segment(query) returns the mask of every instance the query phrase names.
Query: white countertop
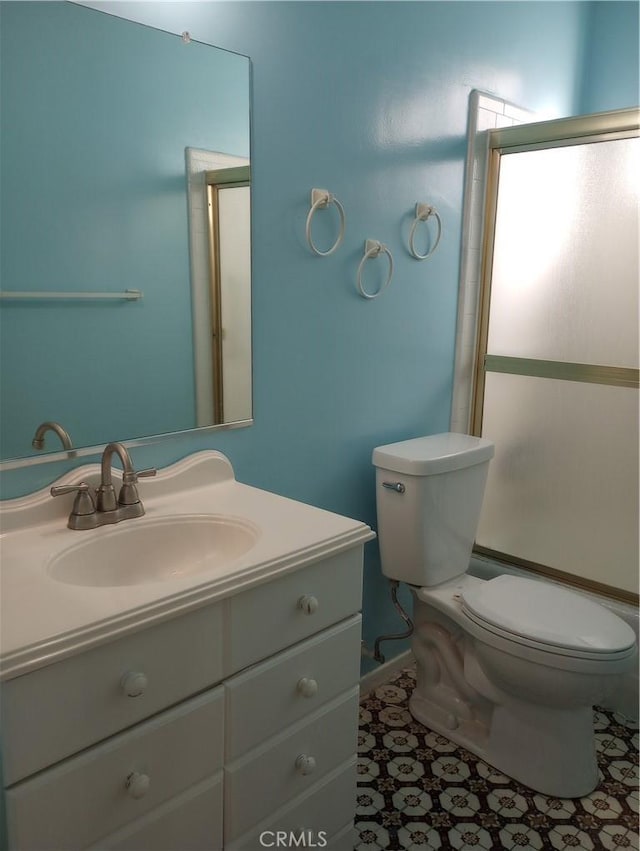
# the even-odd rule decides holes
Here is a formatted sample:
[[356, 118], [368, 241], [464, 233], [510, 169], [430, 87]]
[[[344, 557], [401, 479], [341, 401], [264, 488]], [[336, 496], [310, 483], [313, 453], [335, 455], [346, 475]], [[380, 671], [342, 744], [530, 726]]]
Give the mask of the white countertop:
[[[366, 524], [236, 482], [226, 456], [214, 451], [199, 452], [159, 472], [155, 478], [140, 480], [139, 492], [147, 513], [142, 517], [88, 531], [72, 531], [65, 526], [74, 495], [52, 498], [48, 489], [21, 498], [0, 503], [0, 678], [8, 679], [151, 624], [259, 584], [304, 565], [361, 544], [376, 536]], [[214, 514], [240, 518], [256, 527], [259, 535], [251, 550], [225, 564], [187, 576], [124, 586], [80, 586], [54, 580], [48, 573], [49, 563], [63, 551], [92, 535], [95, 539], [167, 516]], [[80, 467], [62, 477], [57, 484], [100, 481], [100, 465]], [[119, 485], [118, 470], [114, 469], [114, 484]]]

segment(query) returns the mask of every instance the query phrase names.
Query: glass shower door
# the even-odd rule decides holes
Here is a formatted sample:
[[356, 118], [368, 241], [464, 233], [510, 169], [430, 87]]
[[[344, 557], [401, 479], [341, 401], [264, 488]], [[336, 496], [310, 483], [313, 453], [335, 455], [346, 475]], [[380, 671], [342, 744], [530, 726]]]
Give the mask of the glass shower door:
[[496, 442], [496, 456], [491, 466], [477, 541], [478, 547], [541, 571], [573, 578], [578, 583], [632, 598], [638, 591], [638, 181], [640, 173], [640, 139], [627, 135], [615, 138], [574, 139], [529, 147], [495, 150], [492, 163], [497, 192], [493, 208], [493, 239], [489, 241], [474, 431]]

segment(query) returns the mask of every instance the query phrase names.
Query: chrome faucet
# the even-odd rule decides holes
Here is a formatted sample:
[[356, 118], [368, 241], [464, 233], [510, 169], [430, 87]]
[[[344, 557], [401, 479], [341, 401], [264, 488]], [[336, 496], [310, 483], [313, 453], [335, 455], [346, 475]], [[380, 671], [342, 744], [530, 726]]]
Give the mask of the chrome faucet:
[[[108, 443], [103, 452], [101, 466], [101, 483], [96, 492], [96, 511], [100, 513], [108, 513], [114, 511], [120, 511], [124, 515], [111, 522], [118, 522], [118, 520], [141, 516], [144, 514], [144, 508], [139, 498], [136, 486], [139, 477], [156, 476], [156, 470], [152, 469], [135, 472], [129, 453], [122, 443]], [[120, 459], [123, 471], [122, 485], [117, 501], [112, 480], [112, 457], [116, 453]]]
[[[135, 472], [130, 455], [122, 443], [116, 442], [107, 444], [103, 452], [101, 464], [101, 482], [95, 493], [95, 501], [90, 487], [85, 481], [73, 486], [53, 486], [50, 492], [53, 497], [73, 492], [77, 493], [67, 524], [70, 529], [85, 530], [108, 524], [114, 524], [124, 520], [144, 516], [145, 510], [139, 496], [136, 485], [138, 478], [155, 476], [157, 471], [153, 468]], [[123, 470], [122, 484], [117, 500], [112, 480], [112, 458], [115, 453], [120, 458]]]
[[71, 439], [69, 433], [58, 423], [54, 421], [45, 421], [38, 426], [32, 441], [33, 448], [37, 450], [43, 450], [45, 442], [44, 438], [47, 431], [52, 431], [58, 436], [64, 449], [68, 450], [73, 448]]

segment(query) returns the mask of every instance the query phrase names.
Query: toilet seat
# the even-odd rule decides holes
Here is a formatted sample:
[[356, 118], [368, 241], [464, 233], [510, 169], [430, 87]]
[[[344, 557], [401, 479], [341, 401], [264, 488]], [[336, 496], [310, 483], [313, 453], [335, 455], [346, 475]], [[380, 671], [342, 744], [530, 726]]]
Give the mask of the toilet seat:
[[603, 662], [623, 659], [635, 652], [635, 633], [627, 623], [602, 606], [581, 595], [551, 583], [506, 575], [502, 575], [493, 579], [462, 588], [460, 596], [462, 612], [468, 619], [481, 628], [514, 644], [572, 658]]

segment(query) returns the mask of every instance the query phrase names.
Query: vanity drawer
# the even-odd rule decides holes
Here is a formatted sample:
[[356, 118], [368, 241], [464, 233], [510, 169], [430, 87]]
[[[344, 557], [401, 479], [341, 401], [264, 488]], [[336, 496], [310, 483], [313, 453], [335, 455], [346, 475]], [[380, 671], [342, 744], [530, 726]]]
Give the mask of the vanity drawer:
[[224, 817], [225, 843], [237, 838], [291, 800], [307, 791], [330, 772], [351, 758], [356, 749], [359, 689], [355, 687], [310, 716], [306, 722], [294, 725], [286, 735], [277, 736], [225, 767], [225, 806]]
[[361, 610], [363, 548], [358, 546], [331, 557], [239, 594], [229, 601], [229, 632], [227, 641], [226, 674], [234, 673], [291, 645], [296, 643]]
[[[220, 606], [209, 606], [170, 620], [3, 683], [1, 691], [2, 719], [3, 729], [11, 732], [3, 741], [3, 774], [7, 786], [144, 719], [222, 680], [222, 614]], [[129, 673], [143, 673], [147, 681], [146, 686], [138, 696], [127, 696], [122, 680]], [[141, 681], [133, 679], [128, 687], [131, 692], [140, 691]]]
[[92, 845], [87, 851], [173, 851], [214, 851], [222, 848], [223, 773], [220, 771], [212, 777], [192, 788], [115, 833]]
[[[216, 688], [159, 715], [118, 736], [9, 789], [6, 794], [10, 847], [24, 851], [76, 851], [134, 821], [219, 770], [223, 760], [223, 743], [224, 701], [222, 688]], [[136, 782], [127, 789], [127, 780], [136, 774]], [[145, 776], [150, 782], [145, 790]]]
[[359, 679], [361, 628], [361, 616], [357, 615], [238, 675], [225, 682], [227, 727], [226, 760], [233, 760], [358, 683]]
[[[328, 837], [335, 837], [337, 847], [344, 847], [337, 842], [337, 838], [349, 831], [344, 827], [350, 823], [352, 828], [356, 805], [357, 761], [355, 757], [331, 772], [307, 791], [235, 840], [225, 845], [225, 851], [244, 851], [261, 848], [260, 837], [263, 833], [263, 848], [270, 842], [275, 842], [274, 832], [281, 831], [290, 832], [296, 837], [300, 847], [323, 847], [321, 840], [327, 841], [327, 847], [332, 847]], [[303, 846], [299, 837], [302, 832], [306, 841]], [[353, 837], [349, 832], [348, 839], [352, 841]], [[349, 847], [350, 851], [355, 846], [353, 842]], [[291, 840], [288, 847], [295, 847]], [[315, 841], [315, 846], [310, 844], [311, 839]]]

